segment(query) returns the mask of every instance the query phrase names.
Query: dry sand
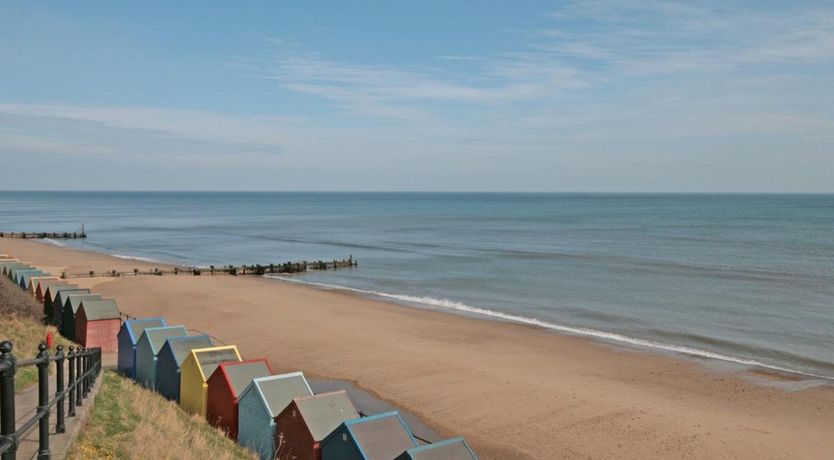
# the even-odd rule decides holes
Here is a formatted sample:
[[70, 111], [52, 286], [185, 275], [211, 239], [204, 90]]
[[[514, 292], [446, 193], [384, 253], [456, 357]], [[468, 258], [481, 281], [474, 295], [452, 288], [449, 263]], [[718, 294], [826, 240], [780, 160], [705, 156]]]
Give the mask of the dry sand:
[[[164, 315], [172, 323], [207, 332], [228, 344], [236, 344], [247, 358], [267, 356], [276, 372], [302, 370], [310, 376], [348, 380], [415, 414], [444, 435], [463, 434], [484, 459], [543, 458], [793, 458], [834, 458], [834, 387], [807, 385], [793, 377], [775, 376], [760, 371], [702, 365], [693, 359], [634, 350], [520, 325], [481, 320], [399, 306], [351, 295], [252, 277], [186, 275], [80, 279], [76, 281], [118, 301], [122, 310], [135, 316]], [[26, 241], [0, 240], [0, 248], [31, 264], [59, 273], [69, 266], [68, 273], [155, 266]], [[753, 380], [795, 385], [792, 391]]]

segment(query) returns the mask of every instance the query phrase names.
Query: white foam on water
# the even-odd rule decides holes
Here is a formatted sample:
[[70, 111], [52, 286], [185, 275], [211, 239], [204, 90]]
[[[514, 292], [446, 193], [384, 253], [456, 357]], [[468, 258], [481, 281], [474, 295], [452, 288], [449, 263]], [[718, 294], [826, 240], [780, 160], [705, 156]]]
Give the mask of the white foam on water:
[[47, 238], [43, 238], [42, 241], [48, 244], [63, 248], [67, 248], [67, 245], [59, 241], [53, 239]]
[[620, 334], [588, 328], [561, 325], [542, 320], [469, 305], [446, 299], [440, 299], [388, 293], [377, 291], [360, 289], [344, 286], [306, 281], [279, 275], [263, 275], [268, 278], [329, 289], [347, 291], [396, 300], [402, 302], [421, 304], [512, 322], [540, 327], [545, 329], [595, 338], [642, 347], [685, 354], [698, 357], [718, 360], [748, 366], [763, 368], [781, 372], [834, 381], [834, 376], [827, 376], [765, 363], [755, 360], [684, 346], [625, 336]]
[[109, 254], [113, 257], [129, 260], [134, 260], [146, 262], [157, 263], [162, 263], [158, 261], [153, 259], [142, 257], [136, 256], [132, 256], [116, 254]]

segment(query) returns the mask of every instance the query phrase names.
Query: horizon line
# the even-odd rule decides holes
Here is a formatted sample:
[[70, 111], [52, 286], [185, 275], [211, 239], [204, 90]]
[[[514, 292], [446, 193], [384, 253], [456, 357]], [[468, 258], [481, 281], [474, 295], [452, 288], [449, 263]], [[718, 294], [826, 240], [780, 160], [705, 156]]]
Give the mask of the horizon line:
[[115, 189], [107, 190], [58, 189], [39, 190], [35, 189], [18, 190], [0, 189], [0, 193], [204, 193], [208, 194], [235, 193], [265, 194], [272, 193], [301, 194], [307, 193], [330, 194], [520, 194], [560, 194], [567, 195], [571, 194], [598, 195], [834, 195], [834, 191], [815, 192], [775, 191], [615, 191], [584, 190], [586, 191], [556, 190], [527, 191], [523, 190], [365, 190], [212, 190], [190, 189], [170, 190], [172, 189], [144, 190]]

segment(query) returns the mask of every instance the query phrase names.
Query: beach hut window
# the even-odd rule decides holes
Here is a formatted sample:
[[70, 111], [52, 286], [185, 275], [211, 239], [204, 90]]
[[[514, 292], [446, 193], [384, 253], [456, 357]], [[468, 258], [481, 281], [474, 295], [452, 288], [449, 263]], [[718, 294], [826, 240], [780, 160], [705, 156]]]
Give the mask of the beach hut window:
[[342, 433], [341, 437], [343, 442], [347, 442], [347, 435], [346, 433]]
[[292, 415], [294, 418], [297, 417], [297, 413], [296, 410], [293, 410], [292, 413]]

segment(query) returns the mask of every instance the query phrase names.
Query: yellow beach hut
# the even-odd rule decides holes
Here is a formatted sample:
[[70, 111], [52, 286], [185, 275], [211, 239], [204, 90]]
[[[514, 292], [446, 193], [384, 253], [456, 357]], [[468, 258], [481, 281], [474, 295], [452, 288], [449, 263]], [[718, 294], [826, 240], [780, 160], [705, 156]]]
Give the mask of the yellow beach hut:
[[241, 357], [236, 346], [225, 346], [195, 349], [191, 351], [181, 365], [180, 386], [180, 404], [183, 409], [189, 412], [199, 414], [204, 417], [206, 416], [208, 379], [220, 364], [229, 361], [242, 361]]

